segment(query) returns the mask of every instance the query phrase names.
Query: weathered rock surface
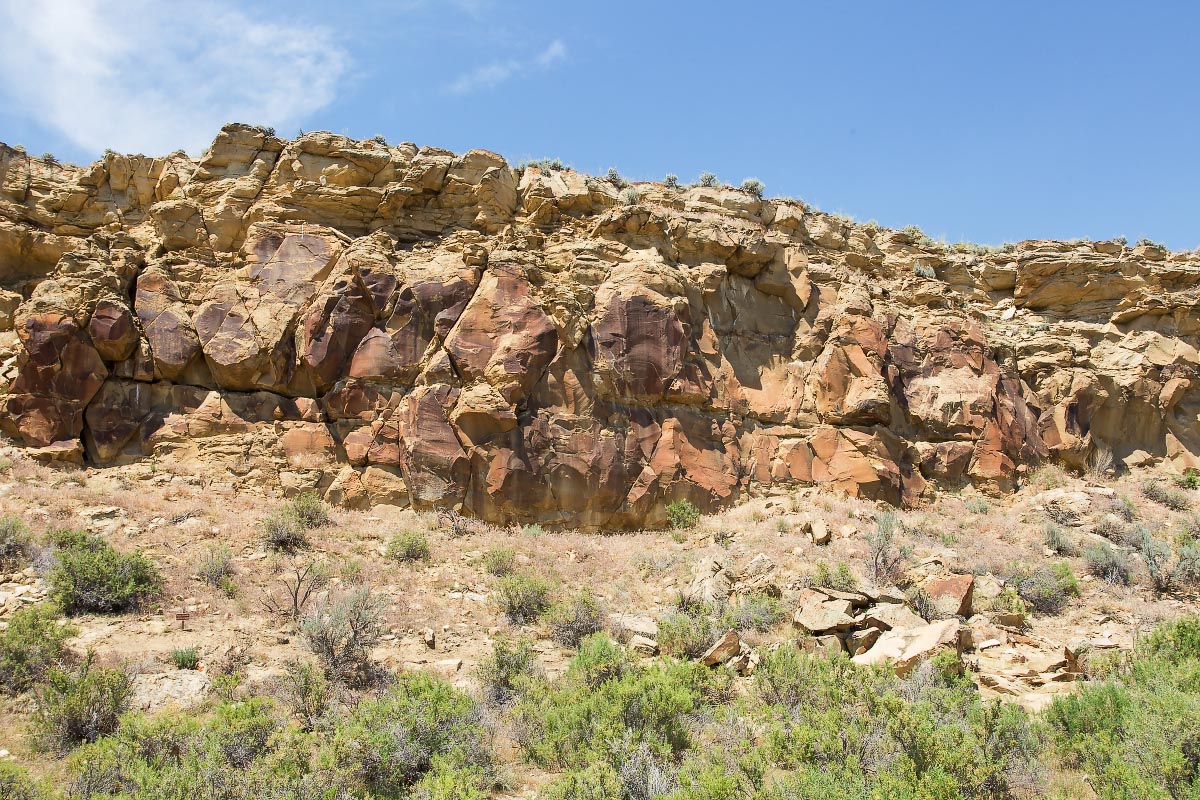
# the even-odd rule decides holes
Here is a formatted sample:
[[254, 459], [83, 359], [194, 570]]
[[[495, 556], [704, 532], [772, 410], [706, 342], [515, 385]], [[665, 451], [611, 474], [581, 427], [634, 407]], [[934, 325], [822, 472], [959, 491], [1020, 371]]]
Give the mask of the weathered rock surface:
[[685, 498], [708, 510], [771, 484], [820, 483], [891, 504], [913, 504], [942, 487], [1011, 492], [1029, 466], [1048, 458], [1076, 466], [1162, 459], [1179, 469], [1200, 465], [1200, 257], [1120, 244], [1029, 241], [994, 253], [919, 244], [903, 233], [858, 224], [729, 188], [638, 185], [640, 200], [626, 205], [612, 184], [571, 171], [516, 170], [494, 153], [448, 151], [311, 133], [289, 142], [247, 125], [229, 125], [202, 158], [109, 155], [87, 168], [47, 162], [0, 144], [0, 366], [0, 430], [38, 452], [108, 464], [153, 456], [273, 482], [289, 491], [313, 487], [340, 503], [452, 507], [486, 519], [618, 528], [662, 524], [666, 503]]

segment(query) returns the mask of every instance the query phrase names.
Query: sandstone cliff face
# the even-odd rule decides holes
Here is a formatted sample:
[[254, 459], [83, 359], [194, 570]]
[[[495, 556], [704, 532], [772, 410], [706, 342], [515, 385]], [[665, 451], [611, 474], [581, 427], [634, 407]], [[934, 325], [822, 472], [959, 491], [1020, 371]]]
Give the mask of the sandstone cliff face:
[[453, 507], [490, 520], [618, 527], [660, 524], [666, 502], [687, 498], [706, 510], [772, 484], [819, 483], [890, 503], [914, 504], [935, 490], [972, 485], [994, 494], [1015, 489], [1026, 467], [1051, 458], [1079, 468], [1091, 461], [1165, 459], [1178, 469], [1200, 465], [1200, 256], [1116, 243], [1023, 242], [1007, 252], [969, 253], [730, 189], [638, 184], [634, 193], [569, 170], [515, 169], [489, 151], [453, 152], [312, 133], [288, 142], [249, 126], [229, 125], [202, 159], [110, 155], [87, 168], [47, 163], [0, 144], [0, 430], [49, 458], [199, 460], [206, 469], [323, 493], [334, 503]]

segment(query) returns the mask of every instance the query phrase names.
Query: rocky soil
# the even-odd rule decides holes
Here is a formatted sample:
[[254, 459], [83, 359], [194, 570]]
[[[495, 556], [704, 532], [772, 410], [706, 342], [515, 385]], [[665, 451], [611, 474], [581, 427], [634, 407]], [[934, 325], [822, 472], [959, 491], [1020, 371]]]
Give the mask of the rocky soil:
[[[545, 622], [510, 625], [497, 603], [497, 579], [485, 569], [484, 553], [511, 547], [516, 571], [547, 578], [557, 599], [591, 588], [602, 603], [610, 631], [641, 658], [657, 657], [659, 623], [684, 598], [721, 604], [749, 597], [777, 596], [787, 615], [768, 630], [718, 631], [701, 661], [733, 668], [747, 690], [760, 655], [775, 647], [846, 651], [859, 663], [887, 663], [903, 674], [917, 661], [945, 648], [956, 651], [985, 695], [1005, 698], [1035, 710], [1086, 677], [1086, 660], [1096, 652], [1130, 648], [1143, 630], [1197, 608], [1190, 588], [1161, 597], [1150, 590], [1135, 549], [1121, 543], [1112, 519], [1130, 516], [1161, 539], [1197, 523], [1194, 513], [1165, 507], [1143, 496], [1145, 482], [1162, 474], [1074, 477], [1052, 468], [1031, 475], [1025, 488], [1000, 500], [984, 501], [979, 494], [944, 493], [921, 508], [895, 512], [897, 568], [887, 574], [904, 588], [872, 582], [871, 535], [891, 506], [821, 487], [767, 493], [677, 532], [641, 531], [601, 535], [568, 529], [457, 523], [398, 504], [336, 511], [333, 523], [313, 533], [310, 548], [289, 559], [267, 551], [260, 524], [283, 500], [260, 483], [224, 483], [224, 475], [199, 475], [147, 461], [101, 468], [40, 464], [19, 446], [0, 447], [0, 508], [26, 521], [36, 537], [55, 527], [84, 528], [103, 535], [120, 550], [140, 549], [159, 565], [167, 579], [165, 597], [135, 614], [74, 617], [80, 633], [70, 644], [75, 652], [93, 651], [102, 663], [123, 663], [138, 673], [135, 706], [148, 711], [190, 707], [211, 697], [211, 675], [233, 658], [243, 663], [248, 688], [269, 694], [288, 660], [311, 658], [292, 621], [266, 610], [264, 599], [278, 595], [293, 563], [320, 562], [334, 578], [313, 600], [341, 595], [364, 583], [385, 600], [387, 635], [372, 657], [389, 670], [431, 670], [475, 693], [474, 669], [499, 635], [534, 638], [540, 670], [560, 675], [573, 651], [555, 643]], [[997, 600], [1020, 565], [1066, 563], [1082, 589], [1060, 614], [1015, 613]], [[1076, 552], [1101, 538], [1130, 555], [1135, 581], [1126, 587], [1090, 576], [1085, 559], [1046, 551], [1045, 525], [1059, 525]], [[28, 698], [0, 705], [0, 751], [45, 775], [62, 766], [28, 742]], [[44, 563], [15, 574], [0, 576], [0, 629], [14, 609], [45, 598]], [[202, 582], [196, 571], [205, 554], [224, 545], [233, 550], [232, 594]], [[405, 564], [386, 557], [387, 543], [405, 528], [423, 531], [432, 545], [430, 558]], [[514, 760], [511, 797], [528, 797], [546, 776]], [[850, 585], [830, 589], [814, 576], [822, 564], [849, 572]], [[200, 654], [199, 670], [177, 669], [171, 662], [172, 650], [194, 646]], [[909, 602], [920, 588], [933, 604], [926, 621]], [[1179, 490], [1194, 507], [1200, 492]]]
[[1002, 248], [942, 245], [911, 231], [886, 230], [723, 185], [682, 187], [599, 179], [549, 165], [515, 168], [486, 150], [464, 153], [312, 132], [290, 141], [250, 126], [229, 125], [201, 158], [108, 155], [88, 167], [65, 165], [0, 144], [0, 427], [39, 459], [176, 469], [223, 483], [315, 490], [344, 508], [451, 508], [496, 524], [536, 521], [598, 530], [661, 526], [668, 502], [686, 499], [708, 512], [751, 497], [811, 484], [911, 508], [966, 486], [996, 496], [1017, 490], [1044, 460], [1096, 471], [1158, 464], [1175, 473], [1200, 464], [1200, 384], [1197, 380], [1200, 257], [1143, 243], [1027, 241]]

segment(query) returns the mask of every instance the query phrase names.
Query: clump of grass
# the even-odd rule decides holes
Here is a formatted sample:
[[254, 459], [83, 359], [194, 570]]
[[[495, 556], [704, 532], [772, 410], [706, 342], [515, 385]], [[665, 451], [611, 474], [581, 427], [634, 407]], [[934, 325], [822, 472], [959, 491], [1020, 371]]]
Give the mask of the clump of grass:
[[1115, 585], [1127, 585], [1130, 581], [1130, 567], [1127, 558], [1123, 552], [1116, 550], [1106, 542], [1090, 545], [1084, 550], [1083, 555], [1089, 573]]
[[658, 643], [663, 654], [689, 658], [696, 658], [704, 653], [726, 629], [717, 618], [717, 609], [707, 604], [695, 603], [685, 605], [674, 611], [669, 612], [658, 620]]
[[1037, 468], [1030, 477], [1030, 484], [1033, 486], [1043, 490], [1047, 490], [1060, 487], [1064, 485], [1066, 481], [1066, 475], [1062, 468], [1054, 464], [1047, 463]]
[[382, 616], [385, 609], [382, 600], [373, 596], [368, 587], [361, 587], [335, 602], [323, 601], [302, 622], [301, 631], [305, 641], [321, 662], [328, 675], [349, 685], [364, 685], [372, 676], [370, 652], [383, 635]]
[[286, 663], [284, 673], [279, 680], [277, 693], [299, 722], [302, 731], [308, 732], [327, 727], [330, 716], [338, 697], [338, 686], [325, 675], [324, 671], [312, 664], [293, 660]]
[[388, 559], [404, 562], [412, 562], [430, 559], [431, 552], [427, 538], [423, 532], [410, 529], [404, 529], [389, 541], [385, 554]]
[[700, 517], [700, 511], [694, 504], [687, 500], [681, 500], [670, 503], [666, 508], [666, 512], [668, 524], [672, 529], [685, 529], [694, 527], [698, 524]]
[[1183, 474], [1174, 476], [1172, 479], [1176, 486], [1182, 489], [1193, 490], [1200, 488], [1200, 472], [1193, 468], [1188, 468]]
[[987, 500], [981, 497], [970, 497], [964, 503], [965, 509], [974, 514], [985, 515], [990, 512], [990, 505]]
[[496, 547], [485, 552], [482, 557], [482, 566], [488, 574], [498, 577], [502, 577], [510, 574], [514, 571], [516, 559], [516, 553], [514, 549], [506, 547]]
[[604, 610], [600, 602], [590, 590], [585, 589], [574, 597], [551, 608], [548, 615], [548, 621], [551, 631], [551, 638], [564, 646], [576, 648], [584, 638], [603, 629]]
[[295, 518], [285, 512], [276, 512], [264, 519], [261, 524], [262, 541], [265, 547], [271, 551], [288, 553], [307, 547], [309, 543], [305, 530]]
[[787, 615], [784, 605], [778, 598], [759, 593], [739, 597], [727, 606], [722, 616], [723, 626], [743, 632], [752, 631], [765, 633], [775, 628]]
[[1053, 522], [1047, 522], [1043, 527], [1043, 539], [1045, 546], [1057, 555], [1066, 556], [1073, 556], [1079, 553], [1078, 547], [1074, 541], [1063, 528]]
[[841, 591], [854, 591], [858, 589], [858, 581], [849, 567], [845, 562], [838, 562], [833, 568], [826, 561], [817, 561], [814, 570], [811, 574], [803, 576], [802, 580], [808, 585], [817, 588], [826, 588]]
[[23, 566], [29, 559], [31, 551], [31, 545], [29, 533], [23, 521], [15, 516], [0, 517], [0, 571], [14, 570]]
[[549, 582], [537, 576], [531, 575], [511, 574], [498, 579], [496, 588], [499, 607], [512, 624], [524, 624], [538, 619], [549, 609], [551, 586]]
[[884, 582], [895, 582], [899, 577], [902, 562], [910, 555], [908, 548], [896, 546], [897, 535], [901, 528], [900, 520], [896, 512], [888, 511], [876, 514], [874, 529], [867, 534], [867, 543], [869, 548], [868, 569], [872, 584], [877, 586]]
[[227, 545], [219, 545], [211, 548], [202, 556], [197, 568], [197, 575], [204, 583], [222, 590], [227, 596], [233, 596], [236, 592], [236, 586], [232, 580], [235, 573], [233, 565], [233, 552]]
[[1109, 510], [1114, 514], [1127, 522], [1133, 521], [1137, 516], [1137, 510], [1134, 504], [1126, 497], [1116, 497], [1111, 499], [1109, 506]]
[[933, 622], [942, 618], [944, 614], [927, 590], [922, 587], [918, 587], [907, 595], [907, 602], [914, 612], [928, 622]]
[[1142, 492], [1145, 497], [1170, 509], [1177, 511], [1185, 511], [1191, 506], [1187, 495], [1161, 481], [1150, 480], [1142, 484]]
[[485, 704], [491, 706], [507, 706], [519, 697], [526, 684], [536, 674], [536, 662], [532, 643], [527, 639], [512, 640], [502, 637], [495, 639], [491, 653], [478, 666], [476, 674]]
[[1016, 590], [1021, 600], [1039, 613], [1054, 615], [1060, 613], [1065, 607], [1071, 596], [1078, 597], [1081, 593], [1079, 584], [1068, 564], [1061, 562], [1047, 566], [1043, 565], [1031, 570], [1024, 568], [1017, 570], [1009, 581]]
[[197, 648], [193, 646], [173, 650], [170, 656], [171, 663], [178, 669], [183, 670], [196, 670], [199, 665], [199, 656]]

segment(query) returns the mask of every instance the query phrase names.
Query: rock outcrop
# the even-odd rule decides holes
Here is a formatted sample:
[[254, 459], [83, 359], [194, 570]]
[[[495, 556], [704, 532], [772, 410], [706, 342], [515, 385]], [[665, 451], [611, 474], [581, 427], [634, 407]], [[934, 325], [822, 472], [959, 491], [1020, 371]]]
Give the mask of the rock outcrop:
[[1029, 466], [1050, 458], [1078, 468], [1159, 458], [1179, 469], [1200, 465], [1200, 256], [1116, 243], [1029, 241], [998, 250], [945, 246], [726, 187], [675, 188], [649, 183], [626, 190], [570, 170], [515, 168], [485, 150], [462, 154], [312, 132], [289, 142], [256, 127], [229, 125], [202, 158], [109, 155], [87, 168], [57, 164], [0, 144], [0, 430], [40, 453], [102, 464], [152, 457], [275, 483], [287, 491], [318, 490], [340, 503], [450, 507], [493, 521], [531, 520], [596, 528], [662, 524], [665, 504], [684, 498], [707, 510], [770, 485], [818, 483], [894, 504], [914, 504], [939, 489], [970, 485], [995, 494], [1014, 490]]

